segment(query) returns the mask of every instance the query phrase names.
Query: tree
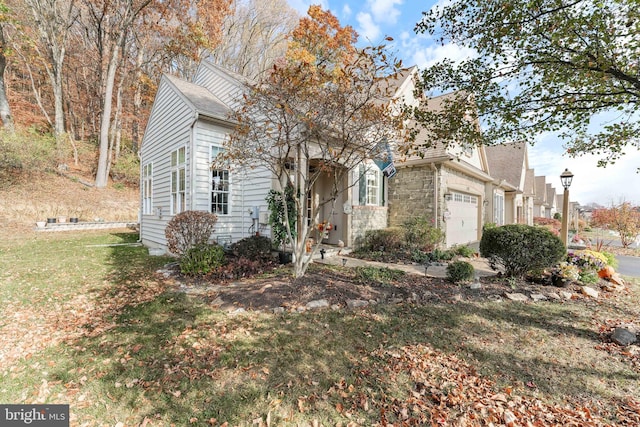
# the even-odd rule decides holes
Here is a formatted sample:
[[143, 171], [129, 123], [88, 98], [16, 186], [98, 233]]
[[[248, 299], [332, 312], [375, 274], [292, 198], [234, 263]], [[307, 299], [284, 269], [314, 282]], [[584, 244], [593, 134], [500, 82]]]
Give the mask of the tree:
[[[556, 132], [567, 141], [567, 152], [573, 155], [592, 153], [603, 155], [598, 165], [612, 163], [622, 155], [626, 146], [640, 148], [640, 124], [637, 113], [640, 96], [640, 10], [636, 0], [534, 0], [529, 2], [459, 0], [423, 13], [423, 19], [416, 24], [415, 32], [436, 35], [440, 43], [454, 43], [473, 49], [476, 55], [457, 64], [449, 60], [441, 61], [423, 71], [420, 87], [426, 93], [457, 91], [439, 112], [414, 109], [417, 120], [436, 132], [436, 137], [448, 144], [459, 138], [469, 144], [490, 144], [515, 141], [531, 141], [542, 132]], [[592, 132], [588, 125], [595, 119], [601, 119], [603, 114], [613, 115], [599, 131]], [[464, 117], [478, 116], [484, 129], [464, 125]]]
[[232, 7], [233, 12], [226, 17], [223, 26], [221, 43], [211, 53], [213, 62], [219, 64], [225, 68], [252, 79], [256, 79], [262, 76], [270, 67], [276, 59], [283, 56], [286, 52], [287, 44], [286, 37], [297, 25], [299, 17], [296, 11], [290, 7], [285, 0], [234, 0]]
[[[365, 161], [380, 155], [382, 141], [397, 141], [403, 117], [395, 114], [389, 98], [390, 85], [384, 83], [387, 78], [396, 74], [402, 64], [394, 62], [386, 56], [384, 46], [356, 49], [357, 34], [350, 26], [342, 27], [333, 15], [317, 6], [310, 6], [308, 13], [291, 34], [286, 57], [276, 63], [269, 74], [248, 89], [243, 106], [234, 116], [239, 125], [227, 145], [224, 160], [237, 168], [263, 167], [275, 176], [281, 192], [288, 186], [293, 186], [294, 211], [289, 210], [289, 203], [283, 203], [287, 240], [293, 243], [295, 277], [303, 276], [311, 259], [305, 255], [307, 242], [317, 228], [319, 221], [317, 212], [321, 202], [317, 200], [308, 201], [307, 196], [321, 175], [330, 175], [333, 185], [324, 202], [334, 211], [337, 196], [346, 189], [344, 184], [349, 173]], [[315, 212], [308, 223], [307, 211]], [[297, 225], [297, 230], [290, 229], [292, 223]], [[296, 221], [288, 221], [293, 214]]]
[[640, 208], [634, 207], [627, 201], [617, 205], [613, 205], [609, 208], [595, 209], [592, 214], [591, 223], [593, 226], [600, 227], [617, 231], [620, 237], [621, 243], [625, 248], [629, 247], [635, 241], [637, 236], [640, 235]]
[[[63, 86], [64, 63], [67, 47], [67, 42], [70, 30], [77, 17], [77, 10], [75, 6], [75, 0], [26, 0], [33, 16], [33, 20], [38, 31], [40, 41], [38, 50], [51, 84], [54, 97], [54, 130], [58, 143], [60, 138], [65, 132]], [[41, 48], [45, 52], [40, 52]]]
[[7, 14], [8, 10], [2, 1], [0, 1], [0, 118], [4, 129], [10, 132], [14, 132], [14, 123], [6, 91], [5, 76], [6, 65], [7, 65], [6, 53], [8, 49], [4, 34], [4, 23], [8, 18]]

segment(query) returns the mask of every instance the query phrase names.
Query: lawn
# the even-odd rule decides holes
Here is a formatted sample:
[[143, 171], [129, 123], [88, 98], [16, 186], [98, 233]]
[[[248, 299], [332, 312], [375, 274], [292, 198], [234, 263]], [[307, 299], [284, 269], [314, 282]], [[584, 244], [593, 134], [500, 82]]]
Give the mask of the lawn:
[[429, 303], [376, 304], [367, 308], [276, 313], [250, 310], [236, 314], [215, 307], [207, 296], [183, 293], [175, 281], [155, 272], [171, 259], [148, 256], [134, 232], [34, 233], [20, 239], [4, 239], [0, 244], [0, 341], [0, 403], [69, 403], [73, 426], [188, 426], [234, 426], [271, 425], [275, 426], [468, 425], [508, 424], [561, 425], [639, 425], [640, 367], [636, 348], [621, 349], [608, 342], [607, 333], [617, 324], [639, 321], [639, 283], [631, 281], [625, 291], [608, 294], [596, 301], [583, 298], [561, 302], [518, 303], [481, 300], [434, 301]]

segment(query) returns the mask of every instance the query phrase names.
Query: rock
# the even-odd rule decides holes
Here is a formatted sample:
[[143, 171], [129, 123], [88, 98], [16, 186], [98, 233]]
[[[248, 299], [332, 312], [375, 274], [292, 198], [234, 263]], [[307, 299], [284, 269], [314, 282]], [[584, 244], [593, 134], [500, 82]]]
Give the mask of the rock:
[[505, 293], [505, 297], [511, 301], [524, 302], [528, 301], [529, 299], [527, 296], [521, 293]]
[[230, 315], [237, 315], [246, 313], [246, 311], [244, 308], [240, 307], [233, 310], [228, 313]]
[[535, 293], [530, 295], [531, 299], [535, 302], [548, 300], [548, 298], [546, 295], [542, 294], [537, 294]]
[[429, 292], [428, 290], [423, 292], [423, 298], [427, 299], [434, 296], [434, 293], [430, 291]]
[[306, 304], [306, 308], [310, 310], [317, 309], [326, 308], [330, 306], [329, 302], [325, 299], [319, 299], [321, 300], [317, 300], [311, 301]]
[[611, 337], [612, 341], [619, 345], [624, 346], [628, 345], [633, 344], [637, 341], [637, 337], [636, 332], [624, 327], [617, 327], [613, 332]]
[[561, 297], [565, 300], [571, 300], [573, 297], [573, 293], [565, 291], [561, 291], [560, 294]]
[[548, 294], [548, 297], [555, 300], [561, 300], [562, 298], [561, 296], [554, 292], [552, 292]]
[[355, 299], [357, 300], [347, 300], [346, 302], [347, 306], [349, 309], [353, 309], [365, 307], [369, 305], [369, 302], [364, 300], [359, 300]]
[[285, 308], [283, 307], [277, 307], [273, 308], [273, 313], [276, 314], [283, 314], [285, 312]]
[[340, 305], [336, 304], [332, 304], [334, 305], [331, 305], [331, 310], [335, 311], [339, 311], [341, 309]]
[[222, 299], [222, 298], [218, 296], [217, 298], [210, 303], [211, 306], [216, 307], [220, 307], [224, 305], [225, 303]]
[[469, 285], [469, 288], [473, 290], [477, 290], [482, 288], [482, 284], [479, 282], [474, 282]]
[[596, 299], [599, 297], [599, 292], [596, 290], [590, 287], [586, 286], [582, 286], [581, 288], [581, 292], [585, 295], [590, 297]]
[[623, 279], [618, 273], [614, 273], [609, 279], [610, 282], [616, 284], [616, 285], [620, 285], [624, 287], [625, 283]]

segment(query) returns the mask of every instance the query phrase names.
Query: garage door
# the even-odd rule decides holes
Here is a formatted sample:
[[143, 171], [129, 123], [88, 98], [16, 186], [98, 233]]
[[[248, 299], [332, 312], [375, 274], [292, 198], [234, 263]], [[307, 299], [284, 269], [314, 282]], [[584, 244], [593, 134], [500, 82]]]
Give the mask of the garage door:
[[468, 244], [466, 243], [477, 241], [478, 237], [478, 197], [473, 195], [462, 193], [453, 192], [451, 196], [451, 200], [447, 201], [448, 218], [446, 221], [446, 245], [449, 247], [458, 244]]

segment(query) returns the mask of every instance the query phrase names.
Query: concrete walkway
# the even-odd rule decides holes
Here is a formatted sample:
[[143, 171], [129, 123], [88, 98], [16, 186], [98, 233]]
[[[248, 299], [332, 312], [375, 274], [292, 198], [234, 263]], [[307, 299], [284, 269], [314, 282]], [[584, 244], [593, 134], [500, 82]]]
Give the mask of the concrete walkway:
[[[432, 277], [446, 278], [446, 264], [431, 265], [425, 272], [425, 266], [420, 264], [404, 264], [386, 263], [359, 259], [345, 255], [331, 254], [322, 259], [318, 258], [314, 258], [313, 262], [330, 265], [343, 265], [347, 267], [368, 266], [372, 266], [381, 268], [386, 267], [393, 269], [402, 270], [409, 274], [426, 275]], [[462, 258], [461, 260], [467, 261], [473, 265], [477, 275], [481, 277], [492, 276], [496, 274], [489, 266], [485, 258]]]

